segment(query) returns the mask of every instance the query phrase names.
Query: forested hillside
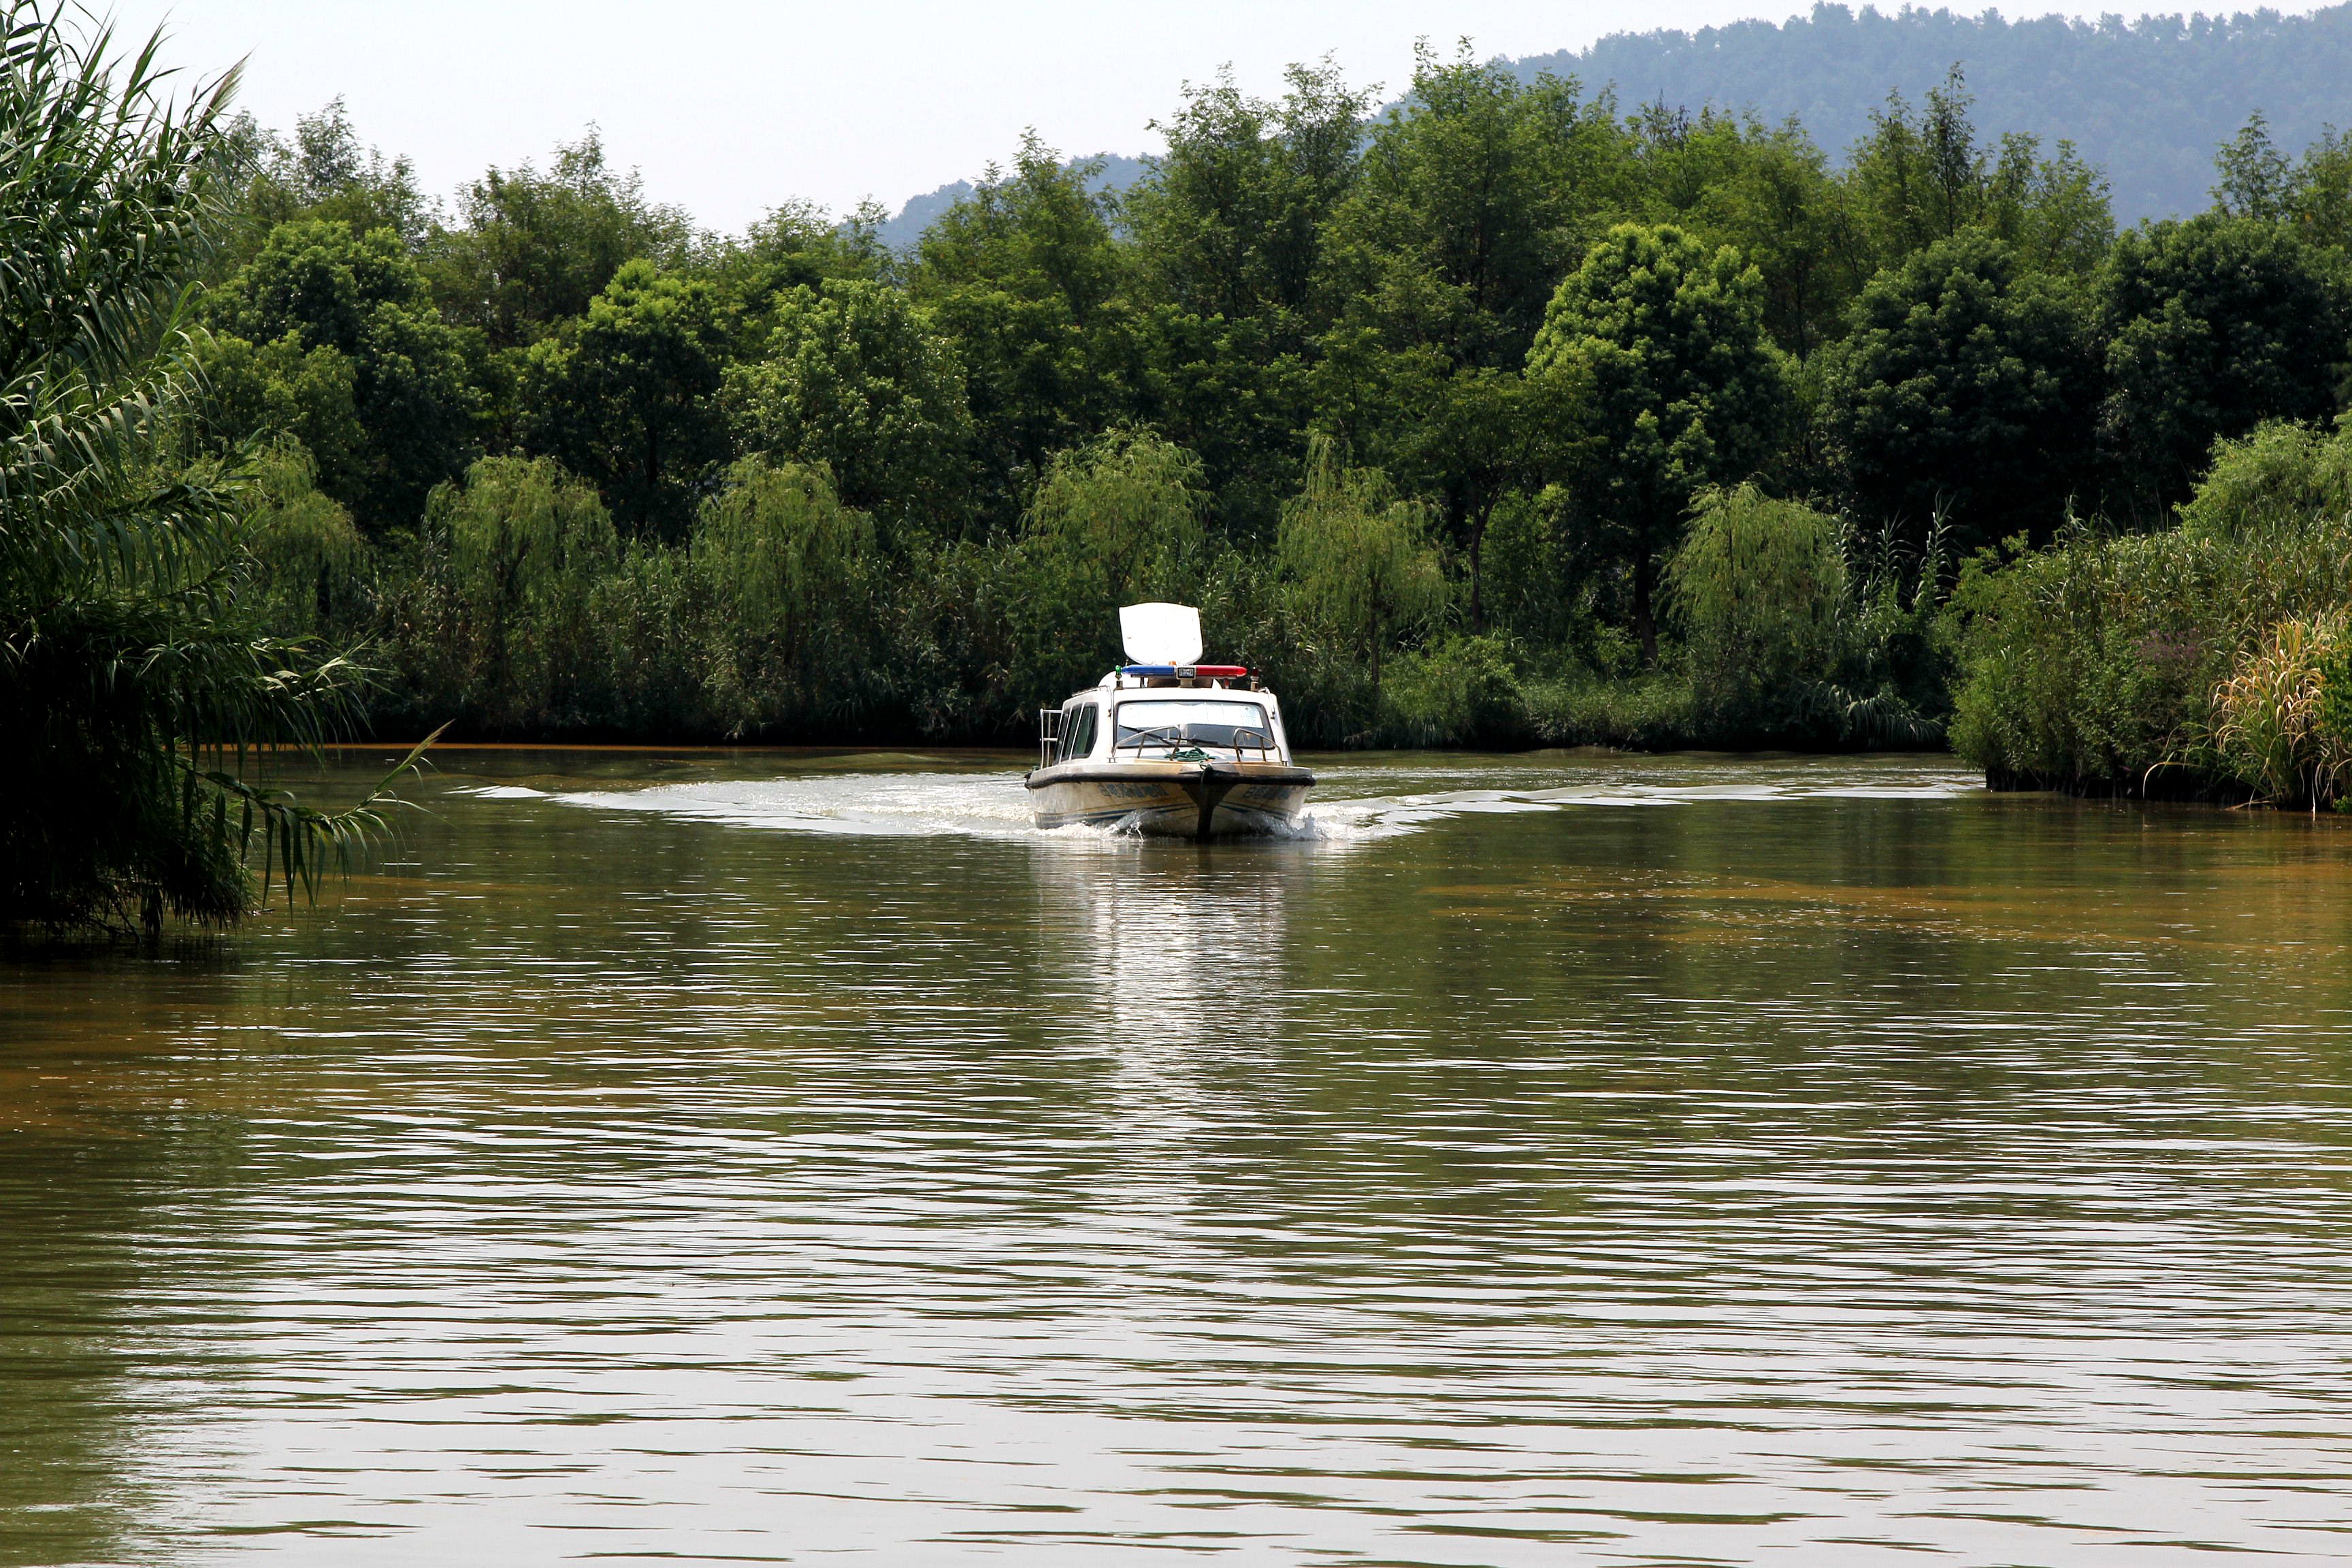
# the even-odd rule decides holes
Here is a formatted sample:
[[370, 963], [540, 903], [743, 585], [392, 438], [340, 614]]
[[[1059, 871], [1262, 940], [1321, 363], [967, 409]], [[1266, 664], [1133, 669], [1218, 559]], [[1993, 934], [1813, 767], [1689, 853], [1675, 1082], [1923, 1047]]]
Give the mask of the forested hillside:
[[[1975, 16], [1906, 5], [1895, 13], [1818, 3], [1809, 15], [1780, 23], [1755, 19], [1702, 30], [1611, 35], [1585, 50], [1562, 50], [1507, 62], [1523, 81], [1549, 73], [1615, 93], [1622, 105], [1752, 112], [1772, 123], [1794, 118], [1835, 161], [1843, 159], [1893, 93], [1916, 100], [1960, 66], [1984, 123], [2073, 144], [2108, 178], [2115, 214], [2123, 223], [2196, 212], [2210, 201], [2212, 149], [2259, 112], [2277, 144], [2296, 152], [2330, 130], [2352, 126], [2352, 5], [2288, 17], [2269, 10], [2229, 16], [2109, 17], [2088, 24], [2056, 16], [2011, 21], [1990, 10]], [[903, 249], [972, 184], [961, 180], [910, 199], [880, 226], [886, 242]], [[1098, 184], [1121, 190], [1143, 175], [1141, 160], [1103, 154]]]
[[2011, 21], [1990, 10], [1976, 16], [1908, 6], [1892, 14], [1822, 3], [1784, 25], [1756, 19], [1698, 31], [1612, 35], [1585, 50], [1525, 58], [1514, 65], [1525, 80], [1543, 72], [1576, 77], [1591, 88], [1612, 87], [1628, 106], [1658, 101], [1695, 111], [1704, 106], [1754, 110], [1770, 122], [1796, 117], [1823, 147], [1838, 154], [1870, 132], [1870, 115], [1892, 91], [1916, 98], [1960, 64], [1986, 124], [2068, 141], [2107, 174], [2122, 221], [2192, 213], [2207, 204], [2211, 148], [2259, 111], [2279, 144], [2297, 151], [2328, 129], [2352, 127], [2352, 9], [2343, 5], [2294, 17], [2266, 10], [2231, 16], [2158, 16], [2084, 23], [2055, 16]]

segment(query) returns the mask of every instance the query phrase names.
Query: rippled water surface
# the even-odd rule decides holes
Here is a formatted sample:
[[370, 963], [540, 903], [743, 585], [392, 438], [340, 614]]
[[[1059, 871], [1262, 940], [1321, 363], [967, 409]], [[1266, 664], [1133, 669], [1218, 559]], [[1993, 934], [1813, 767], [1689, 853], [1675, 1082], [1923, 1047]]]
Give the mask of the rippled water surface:
[[1500, 1564], [2190, 1563], [2227, 1549], [2312, 1564], [2352, 1557], [2352, 822], [1991, 796], [1940, 759], [1750, 761], [1556, 755], [1326, 760], [1315, 830], [1290, 842], [1196, 847], [1027, 828], [1013, 758], [450, 752], [388, 863], [310, 910], [164, 958], [19, 950], [0, 955], [0, 1562], [166, 1564], [750, 1562]]

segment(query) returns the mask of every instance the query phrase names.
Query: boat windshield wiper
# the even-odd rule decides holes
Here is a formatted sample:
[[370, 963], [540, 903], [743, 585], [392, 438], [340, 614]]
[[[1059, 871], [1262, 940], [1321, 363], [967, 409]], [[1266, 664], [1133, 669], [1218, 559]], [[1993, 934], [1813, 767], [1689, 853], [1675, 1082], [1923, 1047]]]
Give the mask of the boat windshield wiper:
[[1132, 747], [1139, 751], [1149, 745], [1161, 745], [1173, 750], [1186, 743], [1182, 723], [1178, 723], [1124, 732], [1113, 750]]

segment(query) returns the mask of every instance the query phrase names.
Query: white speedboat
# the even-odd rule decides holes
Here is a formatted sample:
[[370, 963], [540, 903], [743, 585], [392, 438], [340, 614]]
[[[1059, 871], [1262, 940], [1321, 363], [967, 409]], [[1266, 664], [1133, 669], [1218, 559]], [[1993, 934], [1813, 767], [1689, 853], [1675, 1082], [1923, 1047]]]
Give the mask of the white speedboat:
[[1046, 829], [1068, 825], [1129, 826], [1147, 835], [1194, 838], [1281, 832], [1300, 821], [1314, 775], [1292, 763], [1277, 700], [1243, 667], [1202, 665], [1198, 613], [1191, 606], [1152, 604], [1121, 609], [1122, 638], [1129, 661], [1055, 709], [1041, 710], [1039, 766], [1026, 775], [1035, 824]]

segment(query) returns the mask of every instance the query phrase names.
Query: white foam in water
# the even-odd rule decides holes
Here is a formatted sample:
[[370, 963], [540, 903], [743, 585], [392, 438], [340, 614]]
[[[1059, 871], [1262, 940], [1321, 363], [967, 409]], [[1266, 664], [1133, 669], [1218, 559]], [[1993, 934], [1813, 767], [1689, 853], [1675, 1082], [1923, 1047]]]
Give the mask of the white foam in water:
[[551, 796], [561, 804], [714, 820], [746, 826], [852, 835], [1013, 837], [1033, 833], [1028, 803], [1017, 774], [910, 773], [847, 775], [657, 785], [635, 790], [565, 793]]
[[[1048, 838], [1084, 842], [1135, 837], [1134, 824], [1036, 830], [1018, 773], [875, 773], [654, 785], [636, 789], [548, 794], [518, 786], [488, 786], [471, 792], [490, 798], [546, 798], [568, 805], [702, 819], [756, 828], [850, 835]], [[1651, 783], [1625, 775], [1643, 771], [1637, 762], [1580, 781], [1553, 788], [1466, 787], [1351, 797], [1340, 792], [1317, 800], [1286, 841], [1339, 846], [1383, 839], [1465, 815], [1542, 812], [1584, 807], [1668, 807], [1693, 804], [1837, 799], [1943, 799], [1979, 792], [1980, 784], [1957, 769], [1925, 769], [1906, 776], [1857, 777], [1830, 763], [1723, 764], [1705, 770], [1714, 776]], [[1498, 763], [1412, 770], [1430, 781], [1528, 774], [1528, 766]], [[1336, 790], [1391, 781], [1396, 770], [1340, 765], [1328, 783]]]

